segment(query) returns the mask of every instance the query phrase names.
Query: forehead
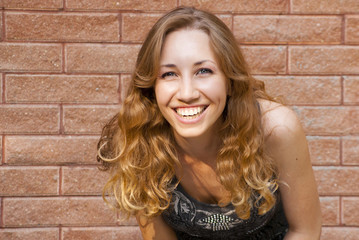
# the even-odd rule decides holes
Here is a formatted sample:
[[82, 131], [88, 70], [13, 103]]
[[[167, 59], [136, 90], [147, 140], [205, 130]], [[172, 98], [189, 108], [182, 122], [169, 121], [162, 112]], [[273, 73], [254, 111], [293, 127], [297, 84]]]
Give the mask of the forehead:
[[215, 61], [215, 55], [212, 46], [211, 41], [207, 33], [201, 30], [195, 29], [182, 29], [169, 33], [166, 37], [163, 46], [161, 54], [161, 62], [166, 61], [172, 60], [199, 59], [208, 58]]

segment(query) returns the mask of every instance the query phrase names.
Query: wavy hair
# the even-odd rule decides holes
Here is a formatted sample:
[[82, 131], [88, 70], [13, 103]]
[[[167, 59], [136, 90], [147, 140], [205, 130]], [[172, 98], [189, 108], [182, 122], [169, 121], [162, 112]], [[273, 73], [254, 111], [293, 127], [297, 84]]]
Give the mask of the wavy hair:
[[220, 19], [208, 12], [186, 7], [180, 7], [168, 13], [158, 20], [149, 32], [139, 52], [129, 91], [120, 111], [103, 129], [101, 138], [98, 144], [98, 160], [102, 165], [101, 169], [110, 171], [111, 176], [104, 188], [104, 198], [108, 203], [108, 196], [113, 196], [115, 200], [113, 204], [118, 210], [125, 213], [129, 216], [136, 214], [140, 211], [149, 217], [159, 214], [169, 206], [172, 191], [174, 187], [172, 183], [175, 173], [174, 168], [181, 165], [178, 159], [174, 137], [170, 126], [161, 113], [157, 105], [154, 92], [154, 85], [158, 76], [160, 56], [165, 38], [169, 33], [184, 28], [201, 30], [208, 34], [214, 52], [222, 71], [229, 81], [229, 95], [223, 115], [223, 125], [220, 131], [222, 144], [218, 153], [216, 170], [219, 181], [231, 194], [231, 202], [235, 206], [237, 215], [243, 219], [249, 219], [251, 208], [257, 208], [260, 215], [264, 214], [274, 206], [276, 198], [274, 193], [277, 189], [276, 170], [272, 161], [264, 152], [264, 136], [258, 99], [274, 100], [265, 91], [263, 83], [253, 78], [250, 74], [246, 63], [231, 31]]

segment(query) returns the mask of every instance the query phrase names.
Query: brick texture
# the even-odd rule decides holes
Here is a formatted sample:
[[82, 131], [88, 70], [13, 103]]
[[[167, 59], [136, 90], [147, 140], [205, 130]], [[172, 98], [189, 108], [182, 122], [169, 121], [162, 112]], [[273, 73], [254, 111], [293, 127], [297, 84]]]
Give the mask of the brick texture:
[[68, 195], [102, 195], [102, 189], [104, 185], [108, 179], [108, 172], [100, 172], [96, 166], [94, 167], [66, 167], [62, 169], [63, 183], [62, 182], [63, 189], [62, 187], [63, 194]]
[[232, 30], [250, 69], [256, 78], [264, 81], [268, 92], [294, 109], [307, 135], [308, 144], [320, 196], [323, 223], [322, 240], [357, 240], [359, 235], [359, 224], [357, 215], [359, 202], [359, 120], [359, 0], [244, 0], [145, 0], [0, 0], [0, 221], [0, 239], [24, 240], [45, 239], [55, 240], [94, 239], [108, 240], [121, 239], [138, 240], [142, 238], [135, 219], [123, 220], [105, 204], [102, 198], [102, 188], [108, 177], [107, 173], [97, 170], [96, 145], [103, 126], [120, 108], [128, 89], [137, 54], [146, 35], [156, 20], [171, 9], [183, 5], [192, 6], [213, 12]]
[[8, 198], [4, 199], [4, 209], [3, 213], [4, 225], [10, 227], [58, 226], [59, 224], [66, 226], [76, 225], [80, 226], [93, 225], [113, 225], [116, 223], [114, 214], [103, 201], [101, 197], [81, 197], [57, 198], [50, 197], [46, 198]]
[[59, 111], [58, 107], [49, 105], [50, 106], [44, 105], [40, 106], [36, 105], [32, 106], [24, 105], [4, 105], [0, 107], [0, 122], [2, 123], [0, 126], [0, 132], [5, 133], [59, 133]]
[[31, 10], [36, 9], [44, 10], [47, 9], [53, 10], [63, 8], [63, 1], [61, 0], [2, 0], [3, 7], [6, 9], [22, 9], [20, 10], [27, 9]]
[[340, 201], [338, 197], [321, 197], [320, 199], [321, 203], [322, 219], [323, 225], [329, 226], [331, 225], [335, 225], [333, 226], [340, 224]]
[[340, 163], [340, 139], [337, 137], [327, 137], [309, 136], [307, 138], [312, 164], [317, 165], [339, 165]]
[[[6, 91], [5, 96], [5, 101], [8, 103], [39, 103], [48, 102], [77, 103], [118, 103], [119, 101], [118, 91], [119, 85], [119, 76], [92, 76], [70, 75], [6, 75], [5, 86]], [[76, 88], [76, 93], [71, 90]]]
[[358, 13], [359, 11], [359, 5], [358, 1], [354, 0], [333, 0], [329, 1], [325, 0], [310, 1], [304, 0], [292, 0], [292, 12], [295, 13], [300, 13], [323, 14], [329, 14], [352, 13]]
[[[145, 38], [147, 34], [153, 25], [163, 14], [146, 14], [131, 13], [127, 14], [122, 14], [122, 42], [137, 42], [141, 43]], [[216, 15], [230, 28], [232, 28], [232, 17], [229, 15]]]
[[68, 44], [65, 50], [67, 54], [66, 61], [66, 71], [69, 72], [110, 73], [129, 72], [133, 70], [134, 65], [136, 58], [137, 53], [139, 50], [139, 46], [126, 44], [118, 45], [87, 44]]
[[257, 74], [274, 74], [279, 73], [281, 74], [286, 72], [286, 60], [287, 56], [286, 51], [286, 46], [242, 46], [243, 54], [250, 68], [252, 73]]
[[243, 15], [243, 16], [234, 16], [234, 33], [238, 41], [245, 43], [266, 43], [270, 44], [277, 43], [315, 43], [319, 44], [326, 43], [339, 43], [341, 40], [341, 17], [324, 17], [302, 16], [253, 16]]
[[0, 70], [14, 72], [30, 72], [36, 71], [41, 72], [48, 71], [57, 72], [61, 71], [62, 67], [62, 56], [61, 45], [55, 44], [36, 44], [14, 43], [0, 43]]
[[359, 108], [355, 107], [296, 107], [295, 109], [297, 113], [303, 124], [304, 130], [311, 134], [326, 135], [355, 134], [359, 132], [359, 124], [357, 120], [359, 117]]
[[359, 43], [359, 16], [355, 15], [351, 16], [348, 16], [346, 19], [346, 23], [345, 21], [346, 26], [345, 31], [346, 29], [345, 36], [345, 41], [348, 43]]
[[324, 227], [322, 230], [321, 239], [336, 240], [357, 240], [359, 232], [359, 228], [353, 227]]
[[78, 165], [87, 164], [95, 164], [96, 148], [98, 137], [85, 136], [87, 137], [80, 136], [78, 137], [70, 136], [8, 136], [5, 140], [5, 163], [9, 165], [63, 165], [74, 164]]
[[359, 167], [315, 167], [315, 175], [319, 186], [318, 188], [319, 194], [324, 195], [359, 195], [359, 186], [356, 184], [351, 184], [359, 181]]
[[265, 82], [267, 91], [271, 94], [282, 97], [287, 104], [304, 105], [313, 105], [334, 104], [339, 105], [341, 102], [341, 82], [340, 77], [336, 77], [302, 76], [275, 76], [277, 77], [269, 76], [258, 76], [257, 78]]
[[65, 41], [88, 42], [119, 42], [119, 22], [117, 14], [74, 14], [72, 13], [68, 14], [38, 13], [30, 13], [26, 14], [20, 13], [11, 13], [13, 12], [5, 14], [6, 23], [6, 36], [8, 40], [19, 40], [42, 41]]
[[97, 134], [101, 133], [102, 128], [106, 122], [110, 120], [112, 116], [116, 114], [119, 110], [119, 106], [90, 106], [92, 107], [84, 106], [64, 106], [64, 125], [65, 133], [78, 133]]
[[32, 228], [34, 229], [28, 228], [9, 228], [7, 229], [0, 229], [0, 239], [9, 240], [30, 240], [39, 239], [54, 240], [58, 240], [59, 238], [59, 233], [58, 229], [54, 228]]
[[63, 238], [67, 240], [93, 240], [112, 239], [116, 239], [137, 240], [142, 239], [140, 231], [138, 227], [103, 227], [99, 228], [63, 228]]
[[160, 1], [152, 0], [143, 1], [141, 0], [131, 0], [133, 1], [125, 0], [119, 0], [115, 1], [107, 0], [86, 0], [82, 1], [74, 0], [65, 0], [67, 8], [73, 9], [88, 10], [136, 10], [159, 11], [164, 11], [169, 10], [177, 6], [177, 1], [175, 0]]
[[160, 14], [138, 14], [131, 13], [127, 14], [123, 14], [122, 17], [122, 41], [127, 42], [142, 42], [145, 38], [150, 29], [153, 25], [162, 15]]
[[[0, 155], [0, 165], [2, 165], [3, 157], [3, 152], [1, 152]], [[3, 139], [1, 135], [0, 140], [0, 146], [2, 150], [3, 148], [3, 147], [2, 144], [3, 146], [2, 141], [3, 143], [2, 139]]]
[[259, 13], [286, 13], [288, 8], [288, 1], [278, 0], [270, 0], [266, 1], [256, 0], [241, 0], [233, 1], [229, 0], [217, 1], [202, 1], [184, 0], [180, 0], [181, 5], [191, 6], [215, 12], [225, 12], [246, 13], [250, 13], [254, 12]]
[[347, 137], [343, 139], [343, 163], [349, 165], [359, 165], [359, 147], [358, 149], [359, 143], [359, 137]]
[[326, 46], [304, 47], [300, 46], [289, 47], [289, 73], [306, 74], [312, 73], [315, 74], [359, 74], [359, 66], [357, 60], [359, 57], [359, 47], [355, 46], [331, 46], [333, 47]]
[[343, 223], [348, 226], [354, 226], [358, 227], [359, 225], [359, 220], [355, 213], [357, 213], [359, 210], [359, 197], [347, 197], [342, 199], [342, 203], [344, 211], [343, 212]]
[[5, 167], [0, 169], [0, 196], [18, 196], [41, 195], [54, 195], [58, 194], [59, 178], [59, 171], [57, 168], [49, 167], [45, 168], [31, 167]]
[[359, 102], [359, 92], [357, 91], [359, 88], [359, 77], [354, 77], [344, 76], [344, 102], [347, 103], [351, 103], [358, 104]]

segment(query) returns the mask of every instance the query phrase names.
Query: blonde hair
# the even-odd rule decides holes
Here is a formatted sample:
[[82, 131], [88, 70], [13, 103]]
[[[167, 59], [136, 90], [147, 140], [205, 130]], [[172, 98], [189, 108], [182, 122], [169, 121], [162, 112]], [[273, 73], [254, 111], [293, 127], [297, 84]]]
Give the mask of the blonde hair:
[[169, 33], [184, 28], [197, 29], [207, 33], [222, 71], [229, 80], [229, 95], [223, 115], [224, 123], [220, 130], [222, 143], [217, 159], [217, 175], [220, 182], [231, 194], [231, 202], [235, 207], [238, 216], [243, 219], [248, 219], [252, 208], [257, 207], [259, 214], [264, 214], [272, 208], [276, 201], [274, 193], [278, 187], [276, 179], [276, 170], [271, 160], [266, 156], [263, 148], [264, 136], [261, 120], [261, 115], [257, 98], [273, 100], [265, 91], [263, 83], [253, 78], [250, 73], [234, 37], [226, 25], [213, 14], [192, 8], [180, 7], [166, 14], [152, 27], [139, 52], [129, 91], [121, 110], [104, 128], [98, 146], [98, 159], [102, 164], [102, 170], [110, 170], [111, 176], [104, 189], [104, 199], [107, 194], [114, 196], [116, 208], [129, 216], [136, 214], [140, 211], [149, 217], [159, 214], [168, 207], [171, 199], [171, 192], [174, 187], [172, 183], [175, 174], [174, 169], [176, 165], [180, 166], [176, 150], [175, 142], [171, 128], [160, 112], [156, 102], [153, 86], [158, 75], [160, 57], [163, 44], [166, 37]]

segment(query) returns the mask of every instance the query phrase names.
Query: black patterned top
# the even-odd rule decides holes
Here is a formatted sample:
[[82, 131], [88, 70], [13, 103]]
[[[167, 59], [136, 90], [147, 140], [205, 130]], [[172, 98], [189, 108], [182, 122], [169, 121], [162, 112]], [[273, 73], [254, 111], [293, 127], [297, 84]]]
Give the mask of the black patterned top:
[[[176, 232], [178, 240], [219, 240], [223, 239], [228, 240], [234, 239], [239, 240], [279, 240], [283, 239], [288, 229], [288, 224], [284, 212], [281, 201], [278, 200], [276, 205], [270, 211], [263, 215], [259, 215], [257, 209], [251, 210], [251, 217], [246, 220], [242, 220], [237, 216], [233, 205], [229, 203], [226, 207], [221, 207], [216, 204], [208, 204], [200, 202], [190, 196], [179, 184], [173, 193], [170, 207], [162, 213], [163, 220]], [[279, 199], [279, 194], [277, 194]]]

